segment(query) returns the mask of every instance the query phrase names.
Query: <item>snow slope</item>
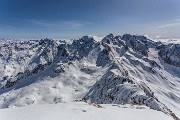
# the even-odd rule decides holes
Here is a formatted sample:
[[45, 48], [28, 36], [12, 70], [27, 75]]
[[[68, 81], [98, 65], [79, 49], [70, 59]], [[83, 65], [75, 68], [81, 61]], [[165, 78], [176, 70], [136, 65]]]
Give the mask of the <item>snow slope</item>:
[[81, 99], [89, 103], [106, 104], [121, 104], [144, 105], [154, 110], [161, 111], [166, 114], [177, 120], [180, 116], [180, 68], [179, 64], [180, 56], [179, 52], [180, 50], [179, 44], [165, 44], [160, 42], [156, 42], [146, 38], [145, 36], [141, 36], [126, 34], [122, 36], [114, 36], [113, 34], [109, 34], [101, 40], [95, 40], [94, 37], [85, 36], [80, 39], [69, 42], [58, 40], [50, 40], [50, 39], [26, 41], [1, 41], [0, 52], [0, 89], [0, 108], [7, 108], [25, 106], [34, 104], [59, 103], [69, 102]]
[[10, 109], [6, 109], [0, 110], [0, 119], [5, 120], [56, 120], [121, 120], [119, 119], [128, 120], [173, 120], [171, 117], [166, 115], [161, 112], [158, 112], [150, 109], [144, 106], [138, 107], [140, 106], [132, 106], [128, 105], [124, 106], [120, 105], [118, 106], [106, 105], [102, 105], [103, 108], [98, 108], [94, 106], [84, 103], [78, 103], [72, 102], [70, 103], [62, 103], [51, 105], [34, 105], [26, 107]]

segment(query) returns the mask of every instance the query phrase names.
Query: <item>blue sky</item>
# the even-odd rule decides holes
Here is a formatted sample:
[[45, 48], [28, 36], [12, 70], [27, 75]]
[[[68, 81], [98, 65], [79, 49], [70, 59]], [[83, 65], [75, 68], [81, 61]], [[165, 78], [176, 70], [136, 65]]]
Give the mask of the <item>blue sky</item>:
[[103, 36], [110, 33], [121, 35], [125, 33], [136, 34], [141, 34], [148, 35], [155, 38], [180, 38], [180, 0], [0, 0], [0, 38], [62, 38], [78, 38], [84, 35], [92, 35]]

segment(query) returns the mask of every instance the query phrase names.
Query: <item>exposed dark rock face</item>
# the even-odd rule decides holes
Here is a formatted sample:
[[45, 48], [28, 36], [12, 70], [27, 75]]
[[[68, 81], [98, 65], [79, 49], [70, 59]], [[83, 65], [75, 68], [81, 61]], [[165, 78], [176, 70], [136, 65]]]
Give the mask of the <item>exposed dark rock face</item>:
[[147, 56], [148, 56], [148, 49], [147, 38], [144, 36], [139, 36], [127, 34], [123, 35], [121, 39], [126, 41], [126, 43], [130, 43], [133, 49], [141, 53], [142, 55]]
[[82, 37], [82, 38], [78, 40], [74, 40], [72, 44], [68, 46], [68, 48], [70, 52], [72, 57], [74, 57], [74, 59], [78, 59], [79, 60], [88, 55], [88, 53], [96, 47], [97, 47], [98, 44], [97, 43], [93, 38], [86, 36]]
[[159, 56], [163, 59], [165, 63], [179, 67], [180, 67], [180, 45], [178, 44], [170, 44], [166, 45], [162, 45], [158, 47], [160, 49], [159, 54]]

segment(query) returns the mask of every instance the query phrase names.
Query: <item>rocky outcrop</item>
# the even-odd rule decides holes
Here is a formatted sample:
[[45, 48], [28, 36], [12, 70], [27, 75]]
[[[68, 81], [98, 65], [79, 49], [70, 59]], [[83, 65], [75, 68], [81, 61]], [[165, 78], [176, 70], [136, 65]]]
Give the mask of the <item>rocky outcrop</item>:
[[127, 34], [123, 35], [121, 39], [125, 41], [127, 45], [130, 44], [134, 50], [135, 50], [141, 53], [142, 55], [147, 56], [148, 56], [148, 44], [147, 43], [148, 39], [144, 36], [139, 36]]
[[159, 50], [159, 53], [158, 53], [160, 57], [164, 60], [165, 63], [176, 66], [176, 67], [180, 67], [180, 45], [178, 44], [173, 44], [163, 45], [163, 44], [160, 46], [158, 46]]

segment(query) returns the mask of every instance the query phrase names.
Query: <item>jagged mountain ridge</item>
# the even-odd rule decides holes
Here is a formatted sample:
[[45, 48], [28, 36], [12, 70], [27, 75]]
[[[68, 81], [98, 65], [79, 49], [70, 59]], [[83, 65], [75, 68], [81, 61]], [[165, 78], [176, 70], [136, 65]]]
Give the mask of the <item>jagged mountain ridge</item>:
[[[85, 36], [78, 40], [74, 40], [71, 44], [64, 41], [55, 41], [47, 39], [38, 41], [9, 42], [1, 41], [1, 54], [0, 52], [2, 66], [1, 73], [1, 101], [0, 99], [1, 108], [17, 106], [23, 106], [31, 104], [52, 103], [62, 102], [70, 100], [82, 98], [91, 102], [107, 104], [108, 103], [124, 104], [128, 103], [133, 104], [143, 104], [153, 109], [161, 111], [172, 116], [176, 117], [178, 113], [174, 112], [180, 109], [175, 107], [180, 103], [180, 74], [179, 70], [180, 70], [179, 64], [180, 56], [178, 52], [180, 48], [178, 44], [171, 44], [166, 45], [162, 43], [152, 41], [143, 36], [141, 36], [126, 34], [122, 36], [113, 36], [113, 34], [109, 34], [100, 41], [96, 41], [91, 37]], [[44, 96], [44, 89], [48, 89], [46, 94]], [[41, 98], [37, 97], [37, 91]], [[44, 88], [39, 86], [45, 84]], [[49, 99], [45, 99], [48, 95]], [[9, 65], [11, 69], [9, 70]], [[15, 71], [17, 69], [20, 71]]]

